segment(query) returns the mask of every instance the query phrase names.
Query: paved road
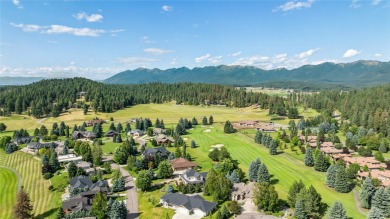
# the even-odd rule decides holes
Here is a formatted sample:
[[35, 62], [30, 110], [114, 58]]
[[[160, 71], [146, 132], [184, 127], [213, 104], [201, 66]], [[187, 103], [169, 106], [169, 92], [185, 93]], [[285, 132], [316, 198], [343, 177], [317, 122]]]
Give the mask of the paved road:
[[366, 216], [366, 212], [361, 208], [359, 199], [358, 194], [354, 188], [353, 191], [353, 192], [356, 206], [357, 210], [362, 214]]
[[121, 173], [125, 180], [126, 192], [126, 205], [128, 212], [127, 219], [138, 219], [139, 214], [138, 205], [138, 196], [137, 191], [134, 180], [133, 179], [129, 173], [117, 164], [113, 163], [112, 160], [112, 156], [104, 156], [103, 158], [103, 162], [112, 162], [111, 164], [111, 168], [115, 169], [120, 168]]
[[11, 168], [4, 166], [0, 166], [2, 168], [3, 168], [7, 169], [11, 171], [17, 176], [18, 180], [18, 191], [20, 191], [22, 183], [22, 179], [18, 172], [15, 170]]

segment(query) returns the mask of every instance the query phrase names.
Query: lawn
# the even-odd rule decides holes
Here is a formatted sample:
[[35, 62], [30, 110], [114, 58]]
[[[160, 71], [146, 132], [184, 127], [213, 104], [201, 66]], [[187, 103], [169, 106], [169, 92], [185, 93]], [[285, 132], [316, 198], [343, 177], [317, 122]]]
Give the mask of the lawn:
[[168, 213], [170, 219], [174, 214], [174, 210], [160, 207], [153, 206], [153, 204], [149, 201], [150, 197], [154, 197], [154, 198], [158, 204], [159, 202], [161, 197], [165, 194], [165, 190], [166, 186], [162, 188], [155, 188], [150, 191], [146, 192], [139, 191], [138, 194], [138, 198], [139, 206], [141, 214], [140, 213], [140, 218], [146, 218], [144, 219], [153, 218], [165, 218]]
[[11, 218], [12, 216], [12, 209], [16, 201], [16, 197], [18, 184], [18, 179], [16, 175], [10, 170], [5, 168], [0, 168], [0, 186], [0, 199], [0, 218]]
[[[0, 164], [13, 169], [17, 171], [22, 178], [22, 185], [29, 194], [33, 205], [35, 218], [54, 218], [56, 210], [61, 204], [60, 192], [52, 192], [48, 190], [49, 184], [50, 186], [50, 181], [44, 180], [41, 174], [41, 166], [40, 162], [34, 159], [32, 155], [29, 155], [22, 152], [15, 152], [9, 156], [2, 151], [0, 151]], [[6, 185], [11, 184], [7, 178]], [[12, 183], [12, 185], [17, 185], [17, 183]], [[8, 217], [0, 217], [3, 218], [10, 218]], [[10, 208], [6, 208], [7, 210]]]
[[[294, 180], [301, 180], [308, 186], [313, 185], [322, 196], [323, 200], [328, 206], [332, 205], [334, 201], [341, 200], [346, 209], [349, 216], [355, 218], [360, 218], [364, 217], [357, 212], [352, 192], [347, 194], [338, 193], [331, 189], [325, 186], [325, 181], [326, 177], [325, 173], [317, 172], [312, 168], [305, 166], [302, 159], [303, 155], [296, 155], [288, 149], [283, 153], [273, 156], [269, 155], [268, 149], [261, 145], [258, 145], [253, 142], [253, 138], [242, 133], [228, 134], [224, 134], [222, 125], [214, 123], [213, 128], [207, 127], [203, 128], [199, 126], [194, 129], [190, 134], [191, 138], [195, 140], [199, 147], [188, 151], [200, 165], [206, 167], [201, 170], [207, 170], [210, 166], [209, 160], [207, 160], [207, 155], [212, 145], [219, 144], [224, 144], [230, 153], [232, 157], [240, 163], [240, 167], [247, 173], [250, 162], [258, 157], [267, 165], [269, 172], [273, 175], [272, 180], [279, 194], [279, 198], [286, 199], [288, 191]], [[211, 132], [204, 132], [205, 129], [211, 129]]]

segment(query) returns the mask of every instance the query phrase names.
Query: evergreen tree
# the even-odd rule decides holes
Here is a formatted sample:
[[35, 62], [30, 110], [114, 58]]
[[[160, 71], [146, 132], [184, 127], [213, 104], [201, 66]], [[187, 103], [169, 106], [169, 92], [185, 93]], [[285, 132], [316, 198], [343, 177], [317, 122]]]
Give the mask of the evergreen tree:
[[76, 176], [77, 172], [77, 167], [75, 163], [74, 162], [70, 162], [67, 169], [68, 169], [68, 173], [69, 179], [71, 179]]
[[374, 208], [374, 207], [381, 211], [385, 217], [390, 217], [390, 190], [388, 189], [384, 190], [386, 189], [384, 187], [380, 187], [375, 193], [375, 194], [372, 199], [372, 208]]
[[327, 219], [348, 219], [347, 214], [346, 216], [346, 211], [344, 207], [341, 202], [337, 201], [336, 201], [330, 209], [328, 214]]
[[49, 163], [51, 170], [53, 173], [60, 169], [60, 164], [58, 160], [56, 152], [53, 150], [51, 153], [49, 161]]
[[121, 123], [119, 122], [116, 129], [119, 133], [119, 135], [120, 135], [123, 129], [123, 127]]
[[262, 142], [262, 136], [263, 136], [261, 131], [258, 130], [256, 133], [255, 139], [255, 143], [261, 144]]
[[382, 153], [387, 153], [388, 151], [387, 146], [385, 144], [384, 140], [382, 140], [379, 147], [378, 151]]
[[296, 202], [296, 198], [298, 194], [299, 194], [301, 190], [305, 188], [305, 186], [302, 181], [302, 180], [298, 181], [294, 181], [291, 187], [290, 187], [287, 199], [287, 203], [288, 202], [290, 206], [295, 206]]
[[269, 148], [269, 151], [270, 155], [277, 155], [277, 149], [278, 145], [276, 141], [272, 140], [271, 140]]
[[16, 219], [26, 219], [33, 218], [33, 207], [28, 193], [24, 191], [24, 190], [23, 186], [17, 194], [17, 198], [16, 203], [13, 208], [13, 217]]
[[166, 189], [166, 193], [173, 193], [174, 191], [174, 189], [172, 185], [170, 184], [169, 184]]
[[235, 128], [234, 130], [233, 126], [229, 120], [228, 119], [225, 123], [224, 128], [224, 133], [230, 134], [228, 133], [233, 133], [235, 132]]
[[306, 152], [305, 157], [305, 161], [304, 159], [305, 165], [310, 167], [314, 166], [314, 161], [312, 148], [310, 147], [309, 147]]
[[226, 178], [228, 178], [233, 184], [235, 183], [239, 183], [240, 181], [240, 179], [237, 173], [236, 174], [236, 170], [233, 170], [231, 174], [228, 173], [226, 176]]
[[117, 131], [116, 130], [116, 128], [114, 123], [112, 122], [110, 125], [109, 130]]
[[302, 199], [298, 199], [300, 200], [297, 200], [295, 205], [294, 214], [295, 218], [300, 219], [304, 219], [308, 218], [307, 216], [307, 212], [305, 212], [305, 204], [303, 200]]
[[370, 209], [373, 196], [375, 195], [375, 188], [370, 177], [365, 177], [367, 178], [363, 181], [359, 195], [360, 195], [360, 203], [363, 208]]
[[120, 192], [125, 190], [125, 181], [123, 177], [120, 177], [120, 178], [114, 181], [113, 182], [112, 188], [112, 192]]
[[258, 171], [257, 178], [257, 182], [268, 182], [266, 183], [270, 182], [270, 176], [267, 168], [265, 164], [263, 163], [262, 163], [259, 168]]
[[329, 187], [334, 188], [336, 179], [336, 175], [340, 167], [338, 164], [333, 164], [335, 165], [332, 165], [328, 168], [327, 173], [327, 178], [326, 183]]
[[248, 177], [250, 181], [256, 181], [257, 179], [258, 170], [261, 164], [261, 162], [259, 158], [255, 159], [257, 160], [251, 162], [249, 168], [249, 170]]
[[57, 211], [56, 218], [57, 219], [61, 219], [65, 218], [65, 213], [62, 207], [63, 206], [60, 206]]
[[315, 159], [314, 165], [314, 169], [317, 171], [324, 172], [326, 172], [328, 168], [328, 162], [322, 153], [318, 153]]
[[194, 140], [191, 140], [191, 144], [190, 147], [192, 148], [196, 148], [196, 144]]
[[165, 160], [165, 161], [160, 162], [158, 166], [158, 176], [163, 177], [161, 178], [166, 178], [170, 177], [173, 173], [172, 167], [170, 162], [169, 162]]
[[120, 133], [116, 138], [116, 143], [122, 143], [122, 141], [123, 143], [122, 138]]
[[191, 121], [193, 125], [198, 125], [198, 122], [196, 118], [194, 116], [192, 120], [193, 121]]
[[107, 210], [108, 210], [107, 201], [106, 197], [100, 192], [98, 192], [94, 197], [92, 203], [91, 214], [94, 216], [98, 219], [102, 219], [106, 218]]
[[168, 160], [172, 161], [171, 160], [175, 159], [175, 157], [174, 153], [171, 152], [168, 157]]
[[202, 120], [202, 125], [207, 125], [208, 124], [207, 119], [207, 118], [205, 115]]
[[209, 124], [212, 125], [213, 123], [213, 116], [210, 116], [209, 119]]
[[270, 211], [274, 212], [278, 210], [279, 203], [278, 194], [275, 190], [274, 186], [266, 182], [262, 182], [260, 183], [256, 183], [254, 189], [253, 200], [257, 207], [262, 210], [266, 211]]
[[339, 169], [338, 167], [338, 171], [337, 171], [335, 180], [334, 187], [337, 192], [346, 193], [350, 192], [352, 188], [351, 187], [351, 183], [350, 185], [349, 179], [345, 171], [345, 168], [342, 166], [341, 165]]
[[125, 129], [126, 133], [127, 133], [131, 131], [131, 127], [130, 123], [127, 122], [126, 124], [126, 128]]

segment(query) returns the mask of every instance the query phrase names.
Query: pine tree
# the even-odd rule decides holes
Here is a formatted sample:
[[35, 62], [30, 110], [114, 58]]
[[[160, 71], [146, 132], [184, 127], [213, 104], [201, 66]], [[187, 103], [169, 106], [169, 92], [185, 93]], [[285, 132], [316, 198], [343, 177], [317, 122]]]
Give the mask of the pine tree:
[[257, 180], [257, 176], [258, 170], [261, 164], [261, 162], [259, 158], [255, 159], [257, 160], [251, 162], [249, 168], [249, 170], [248, 177], [250, 181], [255, 181]]
[[174, 191], [174, 189], [172, 185], [170, 184], [169, 184], [166, 189], [166, 193], [173, 193]]
[[237, 173], [236, 172], [235, 168], [230, 175], [229, 172], [226, 176], [226, 178], [228, 178], [233, 184], [235, 183], [239, 183], [240, 181], [240, 179]]
[[60, 169], [60, 164], [58, 160], [56, 152], [53, 150], [51, 153], [49, 161], [49, 164], [52, 172], [55, 172]]
[[301, 190], [305, 188], [305, 186], [302, 181], [301, 179], [298, 183], [298, 181], [294, 181], [291, 187], [290, 187], [288, 195], [287, 200], [290, 206], [295, 206], [296, 202], [297, 195], [298, 195]]
[[384, 140], [382, 140], [379, 147], [378, 151], [382, 153], [387, 153], [388, 151], [387, 146], [385, 144]]
[[384, 215], [382, 210], [375, 207], [373, 207], [369, 212], [367, 219], [385, 219]]
[[210, 116], [209, 119], [209, 124], [212, 125], [213, 123], [213, 116]]
[[119, 135], [120, 135], [123, 129], [123, 127], [121, 123], [119, 122], [117, 126], [117, 128], [116, 128], [119, 133]]
[[190, 147], [192, 148], [196, 148], [196, 144], [194, 140], [191, 140], [191, 144]]
[[171, 152], [168, 157], [168, 160], [172, 160], [175, 159], [175, 156], [173, 152]]
[[322, 199], [321, 195], [317, 192], [315, 188], [311, 185], [307, 191], [305, 199], [305, 202], [306, 210], [309, 216], [311, 216], [311, 218], [315, 218], [320, 216], [321, 201]]
[[17, 200], [15, 205], [13, 208], [13, 217], [16, 219], [24, 219], [33, 218], [33, 212], [32, 214], [33, 208], [33, 207], [31, 204], [30, 198], [28, 193], [24, 191], [23, 186], [18, 193], [17, 196]]
[[202, 120], [202, 125], [207, 125], [208, 124], [207, 119], [207, 118], [205, 115]]
[[107, 204], [107, 200], [105, 196], [100, 192], [98, 192], [95, 196], [92, 202], [91, 214], [97, 218], [98, 219], [102, 219], [106, 218], [107, 211], [108, 209]]
[[294, 213], [295, 218], [300, 219], [306, 219], [307, 217], [307, 212], [305, 212], [305, 204], [303, 200], [302, 199], [298, 199], [296, 202], [295, 206]]
[[225, 123], [224, 128], [224, 133], [230, 134], [228, 133], [233, 133], [235, 132], [235, 128], [234, 130], [233, 126], [229, 120], [228, 119]]
[[74, 162], [70, 162], [70, 164], [68, 166], [68, 175], [70, 179], [71, 179], [76, 176], [77, 172], [77, 167], [75, 163]]
[[120, 133], [116, 138], [116, 143], [122, 143], [122, 138]]
[[374, 196], [372, 199], [372, 208], [374, 208], [374, 207], [378, 209], [382, 212], [385, 217], [389, 217], [390, 215], [390, 190], [388, 189], [385, 190], [383, 186], [376, 191]]
[[61, 205], [58, 209], [56, 216], [56, 219], [61, 219], [65, 218], [65, 213]]
[[328, 214], [327, 219], [348, 219], [347, 214], [346, 216], [346, 211], [344, 207], [341, 202], [337, 201], [336, 201], [330, 209]]
[[305, 157], [305, 161], [304, 159], [305, 165], [310, 167], [314, 166], [314, 164], [313, 151], [311, 147], [309, 147], [306, 152]]
[[339, 170], [337, 171], [335, 180], [334, 187], [337, 192], [346, 193], [350, 192], [351, 191], [351, 187], [348, 176], [347, 175], [343, 166], [339, 166], [341, 167], [337, 169]]
[[367, 178], [363, 181], [360, 192], [360, 202], [362, 207], [368, 209], [370, 209], [373, 196], [375, 195], [375, 188], [370, 177], [365, 177]]
[[329, 187], [334, 188], [335, 183], [336, 179], [336, 175], [338, 170], [340, 166], [337, 164], [333, 164], [335, 165], [332, 165], [328, 168], [327, 173], [327, 178], [326, 183]]
[[114, 123], [112, 122], [110, 125], [109, 130], [117, 131], [116, 130], [116, 128]]
[[322, 153], [318, 153], [315, 160], [314, 164], [314, 168], [316, 171], [325, 172], [327, 171], [328, 167], [328, 162]]
[[278, 146], [276, 141], [272, 140], [271, 140], [269, 148], [269, 151], [270, 155], [277, 155], [277, 148]]
[[222, 218], [227, 219], [229, 218], [229, 212], [224, 204], [221, 209], [220, 208]]
[[259, 168], [258, 171], [257, 178], [257, 182], [268, 182], [266, 183], [270, 182], [270, 176], [267, 168], [265, 164], [263, 163], [262, 163]]

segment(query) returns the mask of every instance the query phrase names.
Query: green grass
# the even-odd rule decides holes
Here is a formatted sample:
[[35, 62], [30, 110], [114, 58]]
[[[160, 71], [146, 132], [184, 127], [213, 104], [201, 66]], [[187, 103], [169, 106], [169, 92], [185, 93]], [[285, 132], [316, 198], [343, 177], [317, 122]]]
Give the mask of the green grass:
[[170, 219], [174, 214], [174, 210], [160, 207], [153, 206], [149, 200], [151, 196], [155, 198], [156, 202], [158, 203], [161, 197], [165, 194], [165, 190], [166, 186], [162, 188], [155, 188], [154, 190], [147, 192], [138, 191], [138, 199], [139, 209], [141, 213], [140, 216], [141, 219], [144, 218], [146, 219], [151, 218], [165, 218], [168, 213]]
[[[199, 147], [192, 150], [188, 150], [192, 157], [195, 157], [195, 162], [198, 162], [201, 166], [210, 167], [209, 161], [207, 161], [206, 157], [212, 145], [220, 143], [225, 145], [225, 146], [231, 154], [232, 158], [236, 160], [240, 163], [240, 167], [247, 173], [250, 162], [258, 157], [266, 164], [270, 172], [273, 176], [272, 180], [279, 194], [279, 197], [286, 200], [289, 188], [295, 180], [302, 180], [308, 186], [312, 184], [322, 196], [323, 200], [328, 206], [332, 206], [334, 201], [341, 200], [346, 209], [349, 216], [355, 218], [362, 218], [363, 216], [357, 212], [352, 192], [347, 194], [338, 193], [325, 186], [326, 173], [317, 172], [312, 168], [305, 166], [303, 162], [303, 154], [297, 155], [289, 149], [278, 155], [274, 156], [269, 155], [268, 149], [261, 145], [258, 145], [253, 142], [253, 138], [242, 133], [228, 134], [224, 134], [222, 125], [214, 124], [211, 132], [208, 133], [202, 132], [209, 127], [202, 128], [198, 126], [190, 134], [191, 138], [195, 140]], [[201, 169], [206, 171], [206, 168]]]
[[[56, 210], [61, 204], [61, 193], [49, 191], [48, 188], [51, 182], [43, 179], [41, 172], [41, 166], [40, 162], [34, 159], [32, 155], [29, 155], [22, 152], [15, 152], [9, 155], [0, 150], [0, 164], [13, 169], [17, 171], [22, 178], [22, 184], [27, 192], [28, 192], [33, 205], [35, 218], [54, 218]], [[11, 184], [7, 179], [6, 185]], [[10, 218], [8, 217], [0, 217], [3, 218]]]
[[16, 201], [16, 197], [18, 184], [18, 179], [17, 177], [11, 170], [3, 168], [0, 167], [0, 186], [0, 199], [0, 218], [11, 218], [12, 216], [12, 209]]

